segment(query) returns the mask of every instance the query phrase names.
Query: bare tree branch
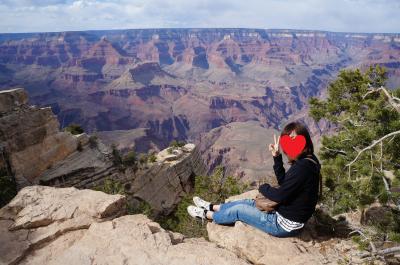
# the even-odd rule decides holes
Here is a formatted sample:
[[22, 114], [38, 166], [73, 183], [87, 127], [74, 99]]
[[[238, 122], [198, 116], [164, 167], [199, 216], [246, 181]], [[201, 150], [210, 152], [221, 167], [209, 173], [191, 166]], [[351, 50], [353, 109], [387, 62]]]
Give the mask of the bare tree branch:
[[[397, 247], [393, 247], [380, 250], [376, 252], [376, 255], [386, 255], [398, 252], [400, 252], [400, 248], [398, 245]], [[370, 255], [374, 253], [367, 253], [369, 254], [363, 254], [359, 256], [362, 258], [366, 258], [364, 257], [372, 256]]]
[[373, 141], [374, 142], [370, 145], [366, 147], [360, 151], [359, 151], [357, 155], [350, 163], [346, 164], [346, 166], [350, 166], [357, 161], [357, 160], [362, 153], [373, 148], [373, 147], [387, 138], [388, 138], [392, 136], [400, 134], [400, 130], [396, 131], [395, 131], [384, 136], [377, 140]]
[[368, 238], [361, 230], [357, 229], [357, 230], [352, 231], [348, 234], [350, 235], [356, 233], [360, 234], [364, 239], [368, 241], [371, 247], [371, 252], [376, 254], [377, 250], [374, 244], [371, 239]]
[[341, 150], [329, 148], [325, 146], [321, 147], [329, 151], [344, 155], [348, 155], [347, 154], [344, 150]]
[[379, 251], [378, 253], [384, 255], [390, 254], [396, 252], [400, 252], [400, 246], [396, 247], [395, 247], [384, 249]]
[[385, 177], [386, 176], [382, 176], [382, 179], [384, 183], [385, 189], [389, 195], [390, 193], [391, 195], [391, 191], [388, 183]]
[[400, 113], [400, 99], [396, 97], [395, 97], [384, 87], [382, 86], [378, 88], [373, 88], [364, 95], [363, 98], [364, 99], [370, 94], [382, 91], [388, 99], [389, 103], [396, 111]]

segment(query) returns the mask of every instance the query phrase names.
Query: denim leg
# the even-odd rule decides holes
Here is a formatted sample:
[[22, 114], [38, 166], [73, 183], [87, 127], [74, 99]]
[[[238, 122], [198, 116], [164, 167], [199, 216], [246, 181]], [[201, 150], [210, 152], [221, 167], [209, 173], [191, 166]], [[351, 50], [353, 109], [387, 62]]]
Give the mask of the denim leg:
[[240, 204], [250, 205], [249, 206], [255, 207], [255, 201], [251, 199], [241, 199], [243, 200], [238, 200], [225, 203], [220, 204], [220, 210], [218, 211], [224, 210], [231, 207]]
[[243, 200], [224, 204], [225, 206], [217, 212], [214, 212], [213, 217], [215, 223], [220, 224], [232, 224], [237, 221], [241, 221], [274, 236], [280, 237], [293, 236], [297, 231], [288, 232], [282, 229], [276, 220], [277, 216], [275, 213], [266, 213], [259, 210], [253, 206], [251, 200]]

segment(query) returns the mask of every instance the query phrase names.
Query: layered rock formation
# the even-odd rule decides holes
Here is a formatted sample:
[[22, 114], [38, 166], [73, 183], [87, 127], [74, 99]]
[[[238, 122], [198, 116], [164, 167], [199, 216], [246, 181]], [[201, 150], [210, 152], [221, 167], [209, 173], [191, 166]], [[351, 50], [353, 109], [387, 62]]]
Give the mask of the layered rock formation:
[[207, 171], [198, 148], [193, 144], [187, 144], [182, 147], [173, 148], [173, 152], [169, 154], [166, 149], [159, 153], [156, 161], [146, 163], [138, 168], [125, 168], [115, 164], [115, 158], [110, 147], [105, 145], [100, 141], [85, 134], [73, 135], [68, 132], [59, 132], [59, 123], [50, 108], [37, 108], [27, 104], [28, 98], [26, 92], [22, 89], [4, 91], [0, 93], [1, 112], [0, 121], [0, 143], [2, 147], [1, 168], [6, 168], [15, 176], [20, 188], [26, 185], [39, 184], [58, 187], [101, 188], [107, 180], [111, 180], [121, 185], [130, 202], [146, 201], [152, 208], [155, 214], [169, 214], [180, 201], [181, 197], [192, 188], [195, 175], [204, 175]]
[[59, 131], [59, 123], [50, 108], [40, 108], [28, 105], [28, 96], [22, 88], [10, 90], [0, 91], [0, 140], [2, 155], [2, 159], [1, 164], [3, 168], [8, 164], [16, 179], [19, 186], [25, 186], [36, 182], [38, 177], [45, 171], [57, 162], [65, 158], [76, 150], [80, 139], [68, 133]]
[[112, 151], [110, 147], [106, 146], [101, 142], [97, 140], [93, 143], [89, 144], [89, 137], [85, 134], [80, 135], [81, 141], [81, 145], [80, 150], [77, 150], [62, 160], [59, 161], [43, 172], [36, 182], [37, 183], [44, 185], [60, 187], [68, 187], [72, 186], [80, 188], [92, 188], [103, 183], [105, 178], [116, 179], [122, 178], [123, 175], [114, 164], [112, 160]]
[[50, 169], [43, 173], [38, 182], [42, 184], [58, 187], [68, 187], [73, 186], [79, 188], [102, 188], [106, 180], [110, 180], [122, 186], [123, 191], [127, 196], [129, 201], [134, 204], [144, 201], [150, 205], [155, 215], [161, 214], [166, 215], [170, 214], [175, 208], [185, 193], [190, 192], [193, 187], [195, 176], [206, 174], [207, 170], [199, 151], [194, 144], [188, 144], [173, 151], [177, 154], [171, 154], [167, 156], [163, 155], [167, 153], [167, 149], [161, 150], [156, 161], [138, 169], [128, 168], [122, 171], [121, 168], [115, 166], [110, 158], [111, 154], [111, 150], [99, 142], [99, 147], [95, 148], [85, 147], [82, 151], [72, 154], [65, 159], [56, 164]]
[[163, 156], [168, 150], [161, 151], [158, 155], [156, 163], [151, 166], [148, 170], [140, 171], [132, 178], [128, 176], [125, 182], [126, 193], [149, 203], [155, 212], [166, 215], [170, 214], [186, 193], [191, 191], [194, 185], [195, 176], [206, 174], [206, 167], [201, 156], [198, 148], [193, 144], [187, 144], [181, 148], [175, 148], [175, 154]]
[[164, 230], [160, 226], [143, 215], [130, 215], [119, 217], [124, 211], [124, 197], [120, 195], [107, 195], [101, 192], [71, 188], [55, 188], [38, 186], [26, 187], [6, 206], [0, 210], [0, 264], [139, 264], [211, 264], [242, 265], [250, 263], [240, 259], [232, 252], [219, 248], [213, 243], [208, 242], [203, 239], [185, 239], [183, 235]]
[[251, 182], [255, 180], [259, 182], [274, 179], [271, 177], [273, 173], [272, 165], [273, 159], [268, 150], [268, 144], [270, 144], [274, 133], [278, 135], [280, 133], [273, 129], [268, 129], [264, 127], [257, 121], [249, 121], [247, 122], [233, 122], [226, 125], [211, 130], [210, 132], [203, 134], [199, 141], [203, 156], [210, 172], [214, 170], [216, 166], [221, 165], [225, 167], [225, 171], [227, 175], [239, 176], [243, 182]]
[[[82, 125], [86, 131], [145, 130], [145, 144], [134, 145], [141, 150], [148, 148], [164, 149], [173, 138], [197, 143], [201, 135], [215, 128], [234, 122], [256, 121], [266, 128], [281, 129], [283, 121], [300, 118], [307, 122], [317, 138], [330, 129], [328, 124], [322, 123], [317, 124], [307, 117], [307, 101], [310, 96], [323, 96], [328, 83], [333, 80], [340, 69], [358, 67], [364, 69], [371, 65], [379, 64], [388, 68], [389, 76], [388, 87], [399, 86], [400, 35], [396, 34], [368, 34], [291, 30], [227, 29], [148, 29], [135, 30], [16, 34], [0, 35], [0, 89], [18, 86], [25, 86], [31, 94], [33, 103], [43, 106], [52, 106], [57, 115], [62, 127], [74, 122]], [[247, 173], [255, 170], [242, 164], [242, 168], [234, 171]], [[263, 157], [254, 152], [250, 156], [262, 161]], [[234, 161], [230, 168], [236, 168], [238, 164]], [[115, 140], [122, 134], [116, 133]], [[128, 133], [128, 137], [137, 137]], [[206, 159], [210, 154], [203, 154]]]

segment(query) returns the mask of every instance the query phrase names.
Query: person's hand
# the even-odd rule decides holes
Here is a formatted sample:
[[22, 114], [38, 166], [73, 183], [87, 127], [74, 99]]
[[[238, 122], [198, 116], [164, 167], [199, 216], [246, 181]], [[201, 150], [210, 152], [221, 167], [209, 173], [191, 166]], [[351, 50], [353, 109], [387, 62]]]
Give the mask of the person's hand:
[[269, 144], [269, 151], [271, 151], [271, 152], [274, 157], [279, 155], [280, 153], [279, 149], [279, 145], [280, 135], [277, 140], [276, 137], [276, 136], [274, 133], [274, 143]]

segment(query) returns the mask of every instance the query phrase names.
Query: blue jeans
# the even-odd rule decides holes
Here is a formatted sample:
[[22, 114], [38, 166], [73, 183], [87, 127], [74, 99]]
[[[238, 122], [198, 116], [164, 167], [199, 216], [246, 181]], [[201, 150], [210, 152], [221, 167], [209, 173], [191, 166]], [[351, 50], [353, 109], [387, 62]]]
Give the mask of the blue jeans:
[[288, 232], [283, 229], [277, 222], [277, 216], [275, 212], [267, 213], [268, 212], [263, 212], [256, 208], [254, 200], [250, 199], [241, 200], [225, 203], [220, 205], [220, 211], [214, 212], [213, 217], [214, 222], [218, 224], [233, 224], [237, 221], [241, 221], [245, 223], [261, 230], [271, 235], [278, 237], [288, 237], [296, 235], [300, 232], [301, 229]]

